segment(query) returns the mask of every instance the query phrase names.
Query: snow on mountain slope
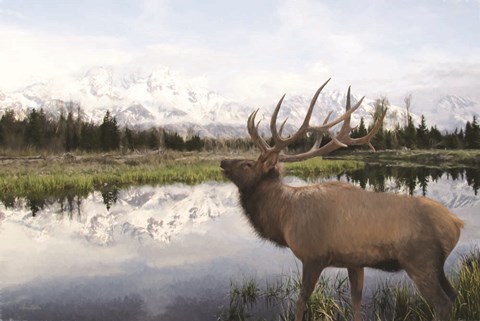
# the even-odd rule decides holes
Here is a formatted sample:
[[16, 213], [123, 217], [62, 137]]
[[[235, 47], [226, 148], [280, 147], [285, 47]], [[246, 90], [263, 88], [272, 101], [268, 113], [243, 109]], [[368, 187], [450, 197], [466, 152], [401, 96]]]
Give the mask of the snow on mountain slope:
[[[120, 125], [141, 128], [160, 126], [177, 131], [184, 135], [193, 132], [198, 133], [202, 136], [228, 137], [237, 136], [246, 136], [246, 118], [256, 108], [240, 104], [206, 88], [192, 86], [167, 68], [159, 67], [147, 72], [120, 72], [108, 67], [97, 67], [89, 70], [83, 77], [60, 82], [51, 81], [32, 84], [22, 91], [11, 93], [0, 92], [0, 115], [7, 109], [13, 109], [19, 118], [25, 117], [27, 110], [34, 108], [43, 108], [46, 112], [57, 116], [73, 102], [81, 107], [84, 119], [100, 122], [108, 109], [115, 116]], [[479, 103], [462, 97], [448, 96], [441, 99], [438, 104], [439, 111], [427, 113], [429, 119], [438, 119], [440, 129], [461, 126], [474, 115], [480, 112]], [[279, 116], [279, 122], [289, 116], [285, 132], [293, 131], [303, 120], [311, 98], [293, 94], [287, 94]], [[334, 110], [333, 117], [344, 112], [346, 93], [326, 90], [320, 95], [312, 122], [322, 122], [330, 110]], [[405, 108], [391, 105], [385, 121], [386, 128], [392, 128], [398, 124], [403, 125], [406, 121]], [[360, 117], [364, 117], [367, 124], [371, 122], [375, 100], [365, 99], [361, 107], [352, 117], [352, 124], [358, 124]], [[272, 104], [263, 106], [259, 116], [264, 118], [264, 127], [276, 104], [276, 97], [272, 97]], [[416, 115], [412, 115], [417, 125], [420, 118]], [[353, 94], [352, 99], [355, 103], [360, 97]]]
[[436, 120], [437, 126], [440, 128], [446, 128], [450, 129], [457, 128], [464, 128], [467, 121], [472, 122], [473, 116], [480, 117], [480, 102], [470, 98], [469, 98], [451, 95], [440, 98], [437, 103], [438, 107], [436, 114], [429, 113], [431, 118]]

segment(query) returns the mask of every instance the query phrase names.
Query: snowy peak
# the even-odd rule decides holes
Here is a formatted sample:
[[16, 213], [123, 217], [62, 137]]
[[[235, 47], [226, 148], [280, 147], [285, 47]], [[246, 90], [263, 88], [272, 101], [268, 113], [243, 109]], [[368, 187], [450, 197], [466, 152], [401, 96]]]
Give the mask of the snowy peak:
[[477, 101], [468, 97], [461, 97], [453, 95], [449, 95], [439, 99], [437, 102], [437, 108], [436, 113], [431, 112], [427, 115], [436, 121], [436, 123], [439, 128], [445, 128], [451, 130], [455, 128], [464, 128], [467, 121], [472, 122], [473, 116], [480, 117], [480, 101]]
[[[345, 113], [347, 94], [339, 91], [325, 91], [319, 95], [311, 120], [311, 124], [322, 124], [327, 115], [332, 111], [331, 120]], [[279, 113], [278, 122], [282, 121], [288, 117], [288, 120], [286, 128], [286, 132], [291, 131], [301, 126], [312, 98], [296, 95], [298, 96], [286, 96]], [[371, 99], [364, 99], [359, 109], [351, 115], [351, 125], [355, 126], [359, 124], [362, 117], [367, 125], [372, 122], [376, 107], [375, 108], [376, 101]], [[388, 129], [392, 129], [399, 125], [401, 126], [407, 122], [407, 114], [404, 108], [390, 105], [383, 125]], [[362, 97], [351, 95], [351, 105], [354, 106]], [[421, 119], [416, 115], [412, 115], [414, 122], [418, 123]], [[270, 117], [275, 105], [273, 105], [268, 108], [269, 111], [267, 115]], [[265, 121], [269, 123], [269, 117]]]
[[84, 90], [84, 92], [92, 95], [97, 97], [101, 97], [106, 96], [113, 99], [116, 98], [114, 85], [113, 84], [113, 72], [111, 68], [100, 67], [89, 70], [80, 82], [80, 83]]
[[[20, 117], [24, 117], [27, 111], [33, 108], [42, 108], [48, 113], [59, 116], [60, 110], [67, 110], [72, 102], [79, 105], [84, 113], [85, 119], [100, 122], [108, 109], [121, 126], [141, 128], [161, 126], [184, 135], [193, 131], [205, 136], [223, 137], [246, 136], [246, 120], [251, 112], [257, 108], [240, 104], [207, 88], [191, 86], [189, 82], [165, 67], [159, 67], [147, 71], [123, 72], [110, 67], [97, 67], [89, 70], [82, 76], [65, 81], [40, 82], [29, 85], [22, 91], [10, 93], [0, 92], [0, 115], [7, 109], [12, 109]], [[468, 98], [447, 95], [439, 100], [434, 111], [425, 113], [427, 120], [443, 129], [461, 127], [475, 115], [479, 116], [480, 106], [478, 102]], [[278, 120], [289, 119], [284, 132], [292, 131], [301, 124], [312, 97], [291, 94], [286, 96]], [[346, 92], [324, 90], [318, 98], [317, 105], [311, 123], [322, 123], [329, 111], [333, 111], [332, 118], [345, 112]], [[386, 128], [393, 128], [398, 125], [403, 126], [406, 122], [407, 115], [404, 108], [391, 105], [385, 121]], [[352, 115], [352, 125], [358, 124], [362, 116], [369, 125], [375, 109], [375, 100], [365, 99], [360, 109]], [[261, 125], [265, 127], [277, 102], [273, 99], [271, 104], [264, 106], [259, 116], [265, 118]], [[415, 124], [419, 123], [420, 117], [412, 114]], [[352, 105], [360, 98], [352, 94]]]

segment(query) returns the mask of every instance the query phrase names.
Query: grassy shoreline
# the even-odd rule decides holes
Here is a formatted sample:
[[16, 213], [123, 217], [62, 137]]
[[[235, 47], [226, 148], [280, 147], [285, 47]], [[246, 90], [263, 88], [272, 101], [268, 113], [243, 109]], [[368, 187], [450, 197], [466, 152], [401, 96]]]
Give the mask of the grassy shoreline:
[[[209, 181], [225, 181], [219, 165], [221, 159], [231, 157], [249, 158], [256, 159], [256, 154], [221, 154], [167, 152], [160, 154], [115, 154], [103, 155], [93, 154], [56, 156], [0, 157], [0, 193], [5, 197], [37, 197], [53, 195], [62, 195], [75, 192], [84, 194], [97, 190], [112, 188], [124, 188], [129, 186], [150, 185], [161, 185], [177, 183], [182, 183], [191, 185]], [[287, 174], [308, 178], [312, 176], [318, 177], [335, 175], [347, 170], [361, 169], [365, 163], [351, 160], [323, 160], [318, 158], [299, 163], [285, 164], [285, 170]]]
[[382, 150], [374, 153], [364, 150], [348, 151], [342, 150], [335, 154], [326, 156], [325, 159], [334, 160], [352, 160], [361, 161], [372, 164], [381, 164], [410, 167], [415, 166], [426, 166], [434, 168], [447, 169], [457, 167], [480, 167], [480, 150]]
[[[250, 153], [233, 153], [181, 152], [168, 151], [163, 153], [100, 154], [56, 155], [28, 155], [0, 156], [0, 192], [4, 198], [21, 197], [47, 197], [51, 195], [80, 194], [84, 195], [96, 190], [145, 185], [162, 185], [175, 183], [196, 184], [208, 181], [225, 181], [218, 163], [225, 158], [245, 158], [256, 159], [257, 155], [254, 150]], [[363, 151], [344, 151], [324, 158], [316, 158], [301, 162], [284, 164], [285, 175], [294, 175], [305, 179], [326, 177], [364, 168], [366, 164], [376, 164], [413, 167], [418, 165], [439, 168], [480, 167], [480, 151], [406, 150], [372, 152]]]

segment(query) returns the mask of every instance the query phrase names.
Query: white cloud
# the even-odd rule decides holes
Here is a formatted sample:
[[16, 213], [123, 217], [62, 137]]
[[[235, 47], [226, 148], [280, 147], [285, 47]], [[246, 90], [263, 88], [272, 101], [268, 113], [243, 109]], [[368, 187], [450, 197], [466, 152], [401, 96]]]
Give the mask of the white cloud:
[[[13, 18], [21, 19], [25, 19], [26, 17], [22, 14], [16, 11], [8, 9], [4, 9], [0, 8], [0, 16], [15, 17]], [[0, 3], [1, 5], [1, 1]]]
[[107, 64], [114, 65], [123, 63], [131, 59], [131, 54], [123, 49], [121, 40], [108, 37], [91, 37], [72, 35], [50, 35], [32, 30], [0, 26], [0, 71], [0, 89], [5, 90], [14, 90], [33, 81], [66, 76], [81, 71], [91, 66]]
[[[465, 25], [454, 25], [466, 11], [459, 3], [444, 2], [438, 5], [423, 3], [403, 4], [380, 1], [356, 2], [320, 2], [311, 0], [271, 2], [272, 8], [264, 13], [266, 17], [254, 17], [257, 22], [249, 24], [248, 14], [255, 14], [247, 10], [238, 15], [248, 15], [232, 24], [221, 17], [231, 13], [217, 9], [190, 8], [198, 4], [186, 0], [176, 7], [171, 2], [144, 0], [134, 15], [112, 13], [112, 24], [118, 23], [122, 33], [105, 35], [100, 27], [94, 35], [84, 35], [80, 30], [76, 33], [54, 33], [38, 28], [0, 26], [0, 90], [11, 90], [34, 79], [67, 75], [100, 65], [115, 65], [130, 68], [147, 68], [157, 65], [165, 65], [183, 75], [235, 99], [252, 104], [264, 104], [275, 100], [283, 93], [299, 93], [308, 95], [328, 77], [334, 78], [328, 88], [344, 90], [351, 84], [355, 93], [371, 96], [383, 95], [400, 97], [406, 93], [433, 84], [437, 87], [455, 86], [472, 89], [480, 77], [478, 69], [480, 50], [477, 42], [472, 42], [471, 27], [480, 24], [469, 16]], [[247, 2], [244, 7], [255, 5]]]

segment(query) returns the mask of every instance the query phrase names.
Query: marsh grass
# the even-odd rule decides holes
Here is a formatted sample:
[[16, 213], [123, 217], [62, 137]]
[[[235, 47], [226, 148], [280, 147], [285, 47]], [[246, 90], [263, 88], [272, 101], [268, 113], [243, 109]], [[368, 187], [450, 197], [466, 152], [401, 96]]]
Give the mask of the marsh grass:
[[[222, 313], [218, 320], [276, 320], [289, 321], [294, 320], [295, 303], [300, 287], [300, 278], [299, 274], [281, 278], [277, 281], [266, 282], [266, 286], [261, 286], [259, 282], [253, 279], [249, 279], [242, 284], [231, 283], [229, 306]], [[363, 320], [388, 321], [432, 321], [434, 312], [420, 295], [410, 281], [393, 281], [385, 280], [367, 294], [362, 306], [363, 314]], [[312, 321], [342, 321], [351, 320], [353, 313], [350, 303], [349, 285], [346, 276], [338, 274], [331, 278], [321, 277], [308, 303], [307, 320]], [[450, 320], [480, 320], [480, 248], [475, 248], [469, 253], [461, 258], [457, 271], [451, 275], [453, 285], [459, 293], [453, 307]]]
[[328, 159], [338, 159], [355, 160], [373, 164], [385, 164], [403, 167], [413, 167], [417, 166], [444, 169], [454, 168], [477, 167], [480, 165], [480, 150], [450, 150], [431, 149], [427, 150], [381, 150], [374, 153], [366, 151], [357, 151], [353, 152], [346, 150], [338, 152], [332, 155], [327, 156]]
[[312, 179], [334, 175], [348, 171], [360, 170], [365, 167], [365, 163], [360, 161], [350, 160], [326, 160], [319, 158], [313, 158], [301, 162], [289, 163], [285, 164], [285, 170], [287, 174], [296, 176], [307, 180]]
[[[278, 320], [287, 321], [294, 320], [296, 298], [299, 291], [301, 282], [298, 274], [294, 275], [283, 277], [275, 281], [267, 281], [264, 286], [260, 285], [259, 281], [254, 279], [248, 279], [240, 284], [231, 282], [229, 297], [229, 306], [221, 314], [219, 320]], [[307, 314], [309, 320], [348, 320], [351, 314], [348, 298], [349, 289], [345, 278], [338, 274], [332, 279], [321, 277], [314, 292], [309, 300]]]
[[[17, 158], [13, 160], [1, 161], [0, 174], [0, 191], [3, 200], [14, 197], [33, 197], [37, 198], [62, 195], [75, 192], [81, 195], [97, 190], [112, 188], [124, 188], [129, 186], [150, 185], [162, 185], [176, 183], [182, 183], [191, 185], [209, 181], [225, 181], [219, 166], [219, 160], [233, 155], [214, 155], [203, 153], [187, 153], [169, 152], [164, 154], [126, 155], [81, 155], [74, 157], [43, 156], [39, 158]], [[339, 174], [348, 169], [359, 169], [363, 163], [352, 161], [323, 161], [319, 158], [308, 161], [286, 165], [286, 173], [307, 179], [320, 176], [324, 177]], [[244, 155], [240, 157], [254, 158], [254, 155]]]
[[462, 263], [454, 282], [454, 286], [458, 292], [458, 296], [453, 312], [456, 318], [463, 320], [480, 320], [480, 248], [476, 247], [470, 255], [465, 255], [462, 259]]

